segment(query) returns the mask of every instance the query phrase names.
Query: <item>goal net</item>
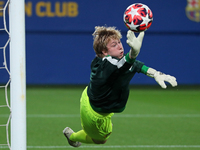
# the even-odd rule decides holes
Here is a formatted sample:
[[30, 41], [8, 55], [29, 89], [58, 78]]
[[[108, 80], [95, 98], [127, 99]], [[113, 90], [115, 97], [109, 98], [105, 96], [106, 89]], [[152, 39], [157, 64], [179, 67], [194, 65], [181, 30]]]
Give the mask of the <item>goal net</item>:
[[9, 72], [7, 57], [8, 59], [9, 51], [8, 46], [10, 42], [10, 32], [9, 34], [7, 27], [7, 23], [8, 9], [9, 0], [5, 1], [7, 2], [1, 1], [0, 2], [2, 7], [0, 7], [0, 20], [1, 18], [0, 25], [0, 70], [0, 75], [1, 79], [0, 86], [0, 134], [0, 148], [6, 148], [11, 149], [9, 137], [9, 131], [11, 116], [11, 110], [9, 98], [9, 94], [10, 74], [10, 70]]

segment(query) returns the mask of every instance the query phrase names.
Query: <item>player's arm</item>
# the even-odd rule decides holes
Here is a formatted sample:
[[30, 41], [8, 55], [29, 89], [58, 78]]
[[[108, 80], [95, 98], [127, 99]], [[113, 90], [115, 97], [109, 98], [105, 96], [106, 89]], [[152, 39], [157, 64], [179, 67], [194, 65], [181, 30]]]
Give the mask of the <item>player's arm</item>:
[[165, 83], [165, 82], [169, 82], [173, 87], [177, 86], [177, 82], [175, 77], [170, 75], [167, 75], [159, 71], [156, 71], [155, 69], [148, 67], [144, 65], [143, 66], [141, 70], [141, 72], [145, 74], [150, 77], [154, 78], [156, 81], [162, 88], [166, 88], [167, 87]]
[[139, 37], [136, 37], [133, 31], [129, 30], [127, 33], [127, 42], [126, 40], [127, 44], [131, 47], [129, 54], [130, 59], [135, 59], [138, 55], [140, 51], [141, 45], [142, 47], [142, 43], [144, 36], [144, 32], [140, 32], [138, 36]]

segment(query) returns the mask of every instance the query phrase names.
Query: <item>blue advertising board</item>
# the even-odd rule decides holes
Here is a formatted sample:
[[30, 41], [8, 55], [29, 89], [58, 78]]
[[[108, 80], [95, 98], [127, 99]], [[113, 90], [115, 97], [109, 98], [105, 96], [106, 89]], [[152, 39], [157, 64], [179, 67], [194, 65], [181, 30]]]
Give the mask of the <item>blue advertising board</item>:
[[[129, 5], [140, 1], [125, 0], [127, 1], [115, 0], [116, 1], [111, 0], [105, 1], [90, 0], [62, 1], [64, 0], [56, 1], [45, 1], [36, 0], [32, 1], [26, 1], [26, 14], [27, 30], [48, 31], [89, 31], [93, 30], [94, 26], [99, 25], [103, 25], [107, 24], [109, 26], [116, 26], [122, 30], [126, 30], [122, 20], [124, 11]], [[200, 31], [199, 24], [193, 21], [190, 21], [187, 16], [189, 8], [187, 0], [174, 0], [162, 1], [158, 0], [154, 1], [145, 0], [141, 0], [140, 3], [146, 4], [152, 10], [154, 18], [153, 24], [150, 31], [153, 32], [165, 31], [176, 32], [195, 32]]]
[[[123, 36], [122, 41], [125, 51], [128, 52], [129, 48], [126, 42], [126, 35], [127, 29], [123, 22], [123, 13], [128, 6], [134, 3], [139, 2], [147, 5], [153, 11], [153, 22], [151, 27], [146, 31], [142, 47], [138, 59], [143, 62], [148, 66], [156, 69], [168, 74], [175, 75], [179, 84], [200, 84], [199, 58], [200, 52], [200, 0], [193, 1], [181, 0], [172, 0], [164, 1], [156, 0], [152, 1], [146, 0], [135, 1], [129, 0], [122, 1], [118, 0], [99, 1], [95, 0], [76, 0], [72, 1], [60, 0], [55, 1], [51, 0], [25, 0], [26, 29], [26, 56], [27, 84], [86, 84], [89, 82], [90, 70], [90, 64], [95, 55], [93, 48], [93, 39], [92, 35], [95, 26], [114, 26], [121, 31]], [[138, 74], [132, 79], [131, 84], [156, 84], [154, 80], [142, 74]], [[5, 5], [5, 0], [0, 0], [0, 9]], [[0, 83], [4, 82], [4, 78], [0, 78]], [[2, 14], [0, 11], [0, 19], [2, 19]], [[0, 35], [0, 39], [4, 37]]]

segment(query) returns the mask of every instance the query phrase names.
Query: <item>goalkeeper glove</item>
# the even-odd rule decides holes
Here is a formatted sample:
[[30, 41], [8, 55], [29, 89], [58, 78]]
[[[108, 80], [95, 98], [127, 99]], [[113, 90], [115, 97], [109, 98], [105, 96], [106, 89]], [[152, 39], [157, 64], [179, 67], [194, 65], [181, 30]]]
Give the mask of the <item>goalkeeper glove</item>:
[[129, 30], [127, 33], [127, 42], [126, 40], [127, 44], [131, 47], [130, 53], [129, 51], [130, 57], [132, 59], [133, 59], [137, 57], [140, 51], [140, 47], [141, 48], [144, 35], [144, 32], [140, 32], [137, 38], [136, 37], [133, 31]]
[[177, 82], [175, 77], [168, 75], [165, 74], [155, 70], [156, 69], [150, 68], [147, 70], [147, 75], [154, 78], [159, 85], [163, 88], [166, 88], [167, 87], [165, 83], [165, 81], [170, 83], [173, 87], [177, 86]]

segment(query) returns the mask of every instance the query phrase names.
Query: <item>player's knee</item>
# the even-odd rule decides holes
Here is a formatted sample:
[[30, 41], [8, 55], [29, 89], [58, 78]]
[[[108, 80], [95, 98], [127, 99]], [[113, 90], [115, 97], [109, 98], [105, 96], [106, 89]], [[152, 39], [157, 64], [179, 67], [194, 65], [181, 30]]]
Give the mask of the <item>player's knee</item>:
[[101, 141], [101, 143], [99, 144], [104, 144], [108, 141], [106, 139], [105, 141]]
[[100, 141], [92, 139], [95, 144], [105, 144], [107, 140], [103, 141]]

